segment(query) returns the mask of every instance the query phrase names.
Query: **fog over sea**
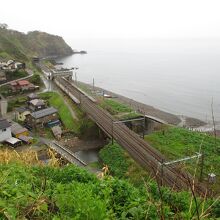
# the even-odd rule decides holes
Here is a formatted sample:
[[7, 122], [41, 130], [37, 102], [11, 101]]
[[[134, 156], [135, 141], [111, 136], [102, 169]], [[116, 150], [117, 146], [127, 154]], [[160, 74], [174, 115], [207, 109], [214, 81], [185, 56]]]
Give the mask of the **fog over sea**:
[[185, 115], [206, 121], [211, 120], [211, 104], [213, 98], [214, 114], [216, 121], [220, 121], [220, 39], [137, 39], [76, 39], [72, 39], [67, 41], [72, 48], [80, 50], [85, 50], [89, 53], [85, 55], [76, 54], [58, 60], [64, 63], [64, 66], [69, 67], [78, 66], [77, 76], [78, 80], [92, 84], [93, 76], [95, 80], [95, 85], [155, 107], [165, 111], [179, 115]]

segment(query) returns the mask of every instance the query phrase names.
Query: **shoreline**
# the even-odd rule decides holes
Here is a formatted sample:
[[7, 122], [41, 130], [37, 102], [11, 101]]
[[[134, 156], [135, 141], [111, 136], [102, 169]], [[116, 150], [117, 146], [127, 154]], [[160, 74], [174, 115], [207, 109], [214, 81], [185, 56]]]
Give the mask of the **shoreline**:
[[[113, 97], [116, 101], [120, 102], [129, 106], [133, 109], [141, 113], [141, 114], [148, 115], [158, 118], [166, 122], [169, 124], [181, 127], [196, 128], [194, 129], [199, 128], [207, 125], [207, 123], [199, 119], [187, 116], [180, 115], [176, 115], [156, 108], [152, 106], [136, 101], [132, 99], [105, 89], [98, 87], [95, 86], [94, 88], [96, 92], [103, 92]], [[79, 83], [89, 88], [90, 91], [92, 91], [94, 96], [93, 87], [92, 85], [80, 81]]]

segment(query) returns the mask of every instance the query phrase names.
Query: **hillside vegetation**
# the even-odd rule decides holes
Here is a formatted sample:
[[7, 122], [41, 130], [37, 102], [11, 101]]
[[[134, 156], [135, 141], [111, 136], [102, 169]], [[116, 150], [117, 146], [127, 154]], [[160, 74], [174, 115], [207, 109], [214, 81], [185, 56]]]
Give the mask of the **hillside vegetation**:
[[19, 32], [14, 30], [10, 30], [2, 28], [0, 28], [0, 57], [8, 59], [11, 58], [23, 61], [27, 61], [30, 57], [35, 56], [45, 57], [50, 56], [63, 56], [72, 54], [72, 49], [65, 42], [62, 37], [38, 31], [28, 32], [27, 34]]
[[[220, 160], [220, 139], [218, 138], [215, 139], [213, 136], [207, 135], [203, 133], [195, 132], [182, 128], [172, 127], [168, 127], [163, 130], [145, 136], [145, 138], [150, 144], [156, 148], [162, 153], [167, 156], [167, 158], [171, 160], [178, 159], [182, 158], [186, 156], [191, 156], [196, 154], [196, 152], [200, 152], [204, 154], [204, 160], [203, 179], [207, 179], [209, 173], [215, 173], [217, 176], [217, 183], [213, 186], [219, 193], [219, 186], [220, 182], [219, 178], [220, 172], [219, 168]], [[190, 160], [185, 165], [187, 169], [193, 172], [196, 167], [196, 160]], [[201, 164], [198, 164], [198, 175], [200, 168]]]
[[[63, 167], [57, 167], [57, 163], [50, 163], [50, 165], [45, 166], [39, 163], [36, 159], [33, 152], [22, 153], [22, 155], [8, 151], [0, 150], [0, 219], [8, 219], [12, 220], [17, 219], [57, 219], [83, 219], [93, 220], [114, 219], [205, 219], [213, 219], [219, 217], [219, 203], [214, 200], [205, 200], [196, 198], [199, 205], [198, 212], [195, 212], [196, 208], [195, 203], [193, 202], [190, 194], [186, 192], [177, 193], [165, 188], [159, 189], [156, 184], [147, 181], [145, 187], [135, 187], [125, 180], [120, 180], [107, 175], [101, 178], [99, 178], [83, 169], [70, 165]], [[34, 161], [36, 165], [31, 165]]]

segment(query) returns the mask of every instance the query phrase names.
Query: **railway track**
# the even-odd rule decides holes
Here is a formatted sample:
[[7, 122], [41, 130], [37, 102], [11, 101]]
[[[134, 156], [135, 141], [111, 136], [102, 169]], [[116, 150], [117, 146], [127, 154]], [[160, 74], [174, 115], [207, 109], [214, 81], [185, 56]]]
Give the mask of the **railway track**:
[[109, 137], [113, 137], [131, 156], [132, 158], [145, 168], [151, 171], [157, 179], [163, 184], [168, 185], [178, 190], [185, 189], [189, 189], [190, 185], [194, 187], [195, 191], [199, 194], [206, 194], [206, 189], [201, 186], [198, 181], [193, 178], [187, 173], [176, 167], [171, 167], [163, 166], [162, 164], [166, 159], [162, 154], [142, 139], [135, 133], [123, 124], [119, 123], [114, 123], [117, 121], [110, 114], [96, 104], [94, 100], [83, 92], [76, 87], [73, 83], [69, 81], [64, 78], [59, 77], [54, 81], [58, 84], [63, 86], [68, 93], [66, 92], [68, 95], [70, 94], [80, 101], [80, 107], [85, 110], [90, 117]]

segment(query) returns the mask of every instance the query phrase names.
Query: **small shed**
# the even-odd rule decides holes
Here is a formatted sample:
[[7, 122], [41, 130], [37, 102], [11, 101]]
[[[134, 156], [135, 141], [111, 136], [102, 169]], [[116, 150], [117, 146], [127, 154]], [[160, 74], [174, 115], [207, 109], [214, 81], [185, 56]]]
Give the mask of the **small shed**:
[[61, 139], [62, 134], [62, 130], [60, 126], [57, 125], [51, 128], [51, 129], [55, 138], [60, 139]]
[[27, 96], [27, 97], [29, 101], [36, 99], [38, 99], [39, 98], [37, 94], [36, 93], [32, 93]]
[[19, 124], [15, 122], [14, 121], [11, 125], [11, 131], [13, 136], [17, 138], [19, 138], [21, 136], [28, 136], [29, 134], [29, 133], [28, 129], [23, 127]]
[[25, 136], [21, 135], [20, 134], [19, 139], [26, 144], [32, 144], [33, 142], [33, 138], [29, 136]]
[[22, 141], [16, 138], [12, 137], [8, 139], [5, 141], [5, 142], [11, 146], [14, 147], [20, 146], [22, 142], [20, 142]]

